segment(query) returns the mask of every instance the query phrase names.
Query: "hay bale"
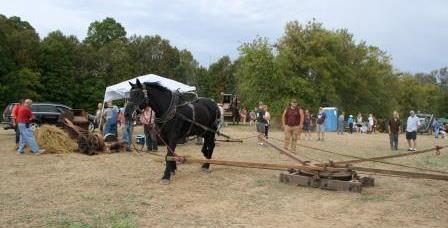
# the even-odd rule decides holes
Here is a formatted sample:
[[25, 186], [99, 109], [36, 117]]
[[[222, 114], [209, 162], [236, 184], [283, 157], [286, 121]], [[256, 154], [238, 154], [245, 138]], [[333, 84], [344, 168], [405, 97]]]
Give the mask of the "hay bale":
[[34, 133], [36, 140], [40, 148], [47, 150], [45, 153], [71, 153], [75, 151], [77, 147], [77, 145], [69, 136], [65, 131], [55, 126], [51, 125], [41, 125]]

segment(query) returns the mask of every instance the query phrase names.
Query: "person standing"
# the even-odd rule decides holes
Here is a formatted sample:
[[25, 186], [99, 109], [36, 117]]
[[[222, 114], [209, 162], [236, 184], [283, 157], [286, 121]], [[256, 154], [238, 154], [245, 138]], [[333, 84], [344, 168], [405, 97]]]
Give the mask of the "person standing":
[[25, 145], [28, 145], [31, 149], [33, 153], [33, 154], [37, 155], [42, 153], [46, 151], [45, 150], [39, 148], [34, 137], [33, 132], [30, 127], [31, 119], [32, 121], [33, 115], [31, 111], [32, 101], [33, 100], [27, 99], [26, 99], [23, 104], [20, 108], [18, 112], [18, 126], [20, 134], [19, 146], [17, 152], [20, 154], [24, 154], [24, 149]]
[[[104, 121], [101, 120], [102, 116], [102, 111], [103, 105], [102, 103], [98, 103], [97, 106], [97, 110], [96, 110], [94, 122], [100, 130], [101, 132], [103, 129]], [[101, 127], [100, 125], [101, 123]]]
[[117, 109], [114, 105], [113, 107], [111, 102], [107, 104], [106, 109], [104, 112], [105, 120], [104, 135], [111, 134], [115, 134], [113, 135], [117, 136], [117, 129], [118, 111], [118, 107]]
[[24, 103], [23, 99], [19, 101], [21, 102], [16, 104], [15, 104], [11, 112], [12, 116], [12, 122], [14, 127], [15, 133], [16, 151], [19, 147], [20, 137], [20, 132], [18, 126], [18, 116], [19, 110], [23, 104]]
[[155, 112], [150, 108], [152, 107], [147, 106], [144, 110], [142, 114], [140, 116], [140, 121], [143, 125], [144, 129], [145, 139], [148, 153], [152, 151], [157, 152], [158, 150], [158, 142], [156, 134], [155, 116]]
[[262, 137], [265, 137], [265, 127], [267, 123], [267, 121], [265, 118], [265, 111], [263, 107], [263, 103], [261, 102], [259, 102], [259, 106], [256, 112], [256, 129], [258, 133], [258, 145], [259, 145], [263, 146], [264, 144], [262, 140]]
[[240, 115], [242, 122], [243, 125], [245, 125], [247, 121], [247, 116], [248, 112], [247, 107], [243, 107], [241, 110]]
[[124, 109], [121, 113], [122, 116], [120, 122], [122, 122], [123, 130], [123, 134], [122, 138], [123, 140], [126, 144], [126, 151], [130, 152], [131, 150], [132, 141], [133, 135], [133, 128], [135, 116], [134, 107], [136, 105], [130, 102], [127, 102]]
[[225, 126], [224, 113], [224, 109], [222, 103], [218, 103], [218, 107], [220, 114], [220, 118], [219, 122], [218, 129], [220, 129]]
[[289, 148], [289, 144], [291, 144], [291, 151], [295, 151], [296, 150], [297, 138], [303, 126], [304, 118], [303, 110], [298, 106], [297, 101], [296, 99], [292, 99], [290, 104], [289, 105], [284, 111], [282, 116], [282, 120], [283, 128], [285, 132], [285, 138], [284, 147], [287, 151]]
[[353, 124], [354, 120], [353, 119], [353, 115], [349, 115], [349, 117], [347, 121], [347, 122], [349, 126], [349, 131], [351, 135], [353, 132]]
[[358, 113], [356, 121], [357, 132], [360, 133], [361, 133], [361, 129], [363, 126], [363, 119], [361, 113]]
[[308, 109], [306, 109], [304, 115], [303, 125], [303, 129], [305, 132], [305, 133], [304, 137], [308, 139], [306, 140], [311, 140], [311, 135], [312, 123], [311, 114], [310, 114]]
[[268, 135], [270, 126], [270, 122], [271, 116], [269, 112], [268, 111], [268, 107], [269, 106], [265, 105], [263, 107], [265, 111], [265, 113], [264, 118], [267, 122], [265, 126], [265, 135], [266, 139], [268, 139]]
[[317, 134], [318, 138], [317, 141], [324, 141], [325, 133], [325, 125], [326, 115], [323, 109], [323, 107], [320, 107], [319, 110], [316, 121]]
[[437, 139], [439, 135], [440, 129], [442, 126], [442, 124], [436, 119], [438, 118], [434, 118], [434, 120], [432, 126], [434, 133], [436, 139]]
[[394, 111], [391, 120], [389, 121], [388, 128], [389, 135], [390, 141], [391, 150], [398, 150], [398, 138], [400, 130], [400, 125], [401, 125], [398, 112], [396, 111]]
[[368, 133], [373, 133], [374, 119], [372, 113], [369, 113], [368, 122]]
[[377, 125], [378, 125], [378, 121], [374, 113], [372, 113], [373, 121], [373, 128], [372, 126], [373, 133], [376, 133]]
[[253, 110], [249, 113], [249, 125], [251, 126], [253, 125], [251, 124], [256, 122], [256, 114], [257, 108], [253, 108], [255, 109]]
[[416, 146], [417, 130], [420, 125], [420, 122], [418, 117], [416, 116], [414, 111], [412, 109], [410, 112], [410, 115], [407, 120], [406, 133], [406, 138], [408, 142], [409, 147], [408, 151], [416, 151]]
[[338, 134], [342, 134], [340, 135], [344, 134], [345, 115], [344, 115], [345, 113], [343, 112], [339, 115], [338, 120]]
[[125, 128], [125, 124], [126, 120], [124, 113], [125, 113], [125, 107], [118, 109], [117, 124], [117, 126], [123, 128], [123, 129]]

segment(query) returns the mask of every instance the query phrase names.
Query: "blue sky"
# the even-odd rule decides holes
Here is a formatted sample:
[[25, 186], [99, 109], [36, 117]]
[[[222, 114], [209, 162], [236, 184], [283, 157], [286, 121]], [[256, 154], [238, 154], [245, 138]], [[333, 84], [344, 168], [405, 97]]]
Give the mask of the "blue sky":
[[165, 1], [145, 0], [121, 1], [109, 0], [42, 0], [36, 1], [0, 0], [0, 13], [9, 16], [18, 16], [30, 22], [42, 37], [50, 32], [58, 29], [68, 35], [75, 35], [82, 40], [86, 35], [89, 24], [95, 20], [101, 20], [107, 17], [113, 17], [126, 28], [128, 35], [159, 35], [170, 40], [173, 45], [190, 50], [201, 65], [207, 66], [225, 54], [235, 59], [238, 55], [237, 48], [243, 43], [253, 40], [257, 35], [267, 37], [274, 43], [282, 34], [286, 22], [296, 20], [304, 23], [314, 18], [329, 29], [347, 28], [358, 41], [362, 40], [379, 47], [390, 55], [397, 70], [411, 72], [427, 72], [448, 65], [448, 1], [438, 0], [425, 1], [407, 0], [316, 0], [312, 1], [292, 0], [196, 0], [177, 0]]

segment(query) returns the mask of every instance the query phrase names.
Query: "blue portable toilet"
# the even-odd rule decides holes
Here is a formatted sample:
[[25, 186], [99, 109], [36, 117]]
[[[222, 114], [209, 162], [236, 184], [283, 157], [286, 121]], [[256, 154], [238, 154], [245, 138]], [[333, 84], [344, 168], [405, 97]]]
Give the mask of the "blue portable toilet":
[[337, 108], [335, 107], [324, 107], [323, 109], [326, 115], [325, 126], [325, 130], [328, 132], [336, 132], [337, 130]]

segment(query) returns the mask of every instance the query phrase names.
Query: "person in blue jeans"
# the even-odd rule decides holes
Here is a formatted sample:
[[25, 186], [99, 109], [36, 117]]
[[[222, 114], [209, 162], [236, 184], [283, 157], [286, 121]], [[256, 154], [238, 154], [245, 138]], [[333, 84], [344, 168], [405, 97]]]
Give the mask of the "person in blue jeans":
[[344, 134], [345, 117], [344, 114], [346, 113], [342, 112], [340, 116], [339, 114], [338, 121], [338, 134]]
[[19, 145], [17, 152], [20, 154], [24, 154], [24, 149], [25, 145], [28, 145], [31, 149], [33, 153], [37, 155], [38, 154], [45, 152], [45, 150], [40, 149], [36, 142], [35, 138], [34, 137], [33, 132], [30, 127], [30, 123], [32, 119], [32, 114], [31, 110], [32, 100], [28, 99], [27, 99], [19, 110], [18, 113], [18, 119], [17, 121], [20, 134]]
[[349, 115], [349, 117], [347, 121], [347, 122], [349, 126], [349, 131], [351, 135], [353, 132], [353, 125], [354, 121], [353, 119], [353, 115]]
[[434, 119], [433, 125], [432, 125], [434, 132], [435, 138], [438, 138], [438, 134], [439, 136], [440, 129], [442, 125], [437, 119]]
[[126, 103], [124, 111], [125, 123], [124, 121], [123, 135], [122, 139], [126, 144], [126, 151], [130, 152], [131, 150], [132, 141], [133, 131], [133, 126], [135, 114], [133, 111], [134, 109], [134, 104], [132, 103]]
[[113, 135], [117, 136], [117, 128], [118, 112], [118, 108], [111, 105], [113, 104], [108, 102], [106, 110], [104, 112], [105, 119], [106, 119], [104, 131], [104, 135], [111, 134], [115, 134]]

